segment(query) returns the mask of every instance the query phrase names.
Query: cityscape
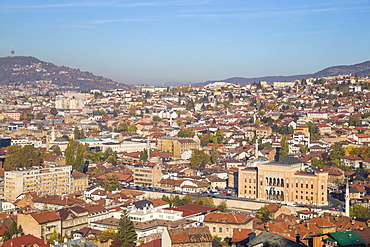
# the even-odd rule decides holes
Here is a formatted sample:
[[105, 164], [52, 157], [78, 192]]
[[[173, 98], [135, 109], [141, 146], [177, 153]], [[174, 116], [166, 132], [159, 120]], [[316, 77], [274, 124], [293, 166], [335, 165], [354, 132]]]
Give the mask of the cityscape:
[[370, 2], [365, 0], [321, 1], [175, 0], [50, 0], [1, 0], [0, 8], [0, 247], [365, 247], [370, 247], [370, 47]]

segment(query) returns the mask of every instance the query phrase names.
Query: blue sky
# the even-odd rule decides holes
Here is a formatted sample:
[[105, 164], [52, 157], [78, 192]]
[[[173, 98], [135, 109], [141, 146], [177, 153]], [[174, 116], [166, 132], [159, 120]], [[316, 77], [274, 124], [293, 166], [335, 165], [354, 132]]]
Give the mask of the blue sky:
[[0, 57], [9, 56], [13, 44], [18, 56], [33, 56], [45, 61], [87, 71], [125, 83], [160, 84], [170, 82], [194, 83], [209, 80], [220, 80], [235, 76], [250, 77], [312, 73], [327, 67], [337, 65], [347, 65], [370, 60], [370, 0], [364, 0], [319, 0], [304, 1], [294, 0], [269, 1], [231, 0], [126, 0], [119, 1], [41, 0], [0, 0]]

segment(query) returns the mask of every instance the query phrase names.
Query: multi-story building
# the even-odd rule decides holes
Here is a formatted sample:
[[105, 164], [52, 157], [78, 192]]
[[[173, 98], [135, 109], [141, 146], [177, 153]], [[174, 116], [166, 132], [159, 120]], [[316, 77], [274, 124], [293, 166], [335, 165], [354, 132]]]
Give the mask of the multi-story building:
[[258, 164], [251, 167], [239, 167], [238, 176], [238, 197], [255, 198], [283, 202], [293, 202], [305, 204], [324, 205], [328, 205], [327, 196], [327, 188], [328, 172], [310, 169], [304, 169], [303, 164], [300, 160], [291, 156], [289, 156], [282, 159], [278, 162], [270, 162], [262, 164]]
[[33, 192], [39, 195], [59, 195], [71, 193], [71, 166], [57, 166], [59, 167], [37, 168], [33, 168], [29, 169], [23, 168], [23, 170], [11, 171], [6, 171], [4, 177], [4, 199], [6, 200], [15, 201], [17, 197], [22, 193], [27, 192]]
[[144, 162], [146, 163], [141, 163], [134, 165], [134, 184], [140, 186], [160, 187], [159, 186], [162, 175], [162, 168], [160, 164], [153, 163], [149, 162]]
[[158, 145], [158, 150], [171, 153], [175, 156], [172, 157], [175, 159], [180, 159], [182, 154], [186, 151], [188, 150], [199, 149], [200, 147], [200, 143], [192, 139], [181, 138], [169, 137], [162, 137], [157, 139], [158, 142], [157, 147]]

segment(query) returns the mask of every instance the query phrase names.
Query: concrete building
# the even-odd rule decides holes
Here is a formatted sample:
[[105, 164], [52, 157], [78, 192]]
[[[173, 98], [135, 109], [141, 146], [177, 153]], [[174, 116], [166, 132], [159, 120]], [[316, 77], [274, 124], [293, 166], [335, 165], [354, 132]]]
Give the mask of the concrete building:
[[159, 164], [148, 162], [144, 162], [146, 163], [141, 163], [134, 165], [134, 184], [138, 186], [140, 186], [159, 187], [160, 182], [162, 175], [162, 166]]
[[321, 171], [304, 169], [303, 164], [300, 160], [291, 156], [289, 156], [282, 159], [278, 162], [270, 162], [262, 164], [256, 164], [252, 167], [239, 167], [238, 188], [238, 197], [255, 198], [273, 201], [286, 202], [292, 202], [304, 204], [324, 205], [328, 205], [327, 196], [327, 191], [328, 171]]
[[6, 171], [4, 178], [4, 200], [15, 201], [17, 197], [22, 193], [27, 192], [33, 192], [39, 195], [59, 195], [71, 193], [71, 166], [60, 166], [58, 167], [54, 167], [30, 169], [23, 168], [23, 170], [11, 171]]
[[174, 155], [174, 159], [180, 159], [182, 154], [186, 151], [190, 149], [191, 150], [200, 148], [200, 143], [192, 139], [181, 138], [169, 137], [162, 137], [157, 139], [158, 143], [157, 145], [159, 150], [164, 152], [168, 152]]

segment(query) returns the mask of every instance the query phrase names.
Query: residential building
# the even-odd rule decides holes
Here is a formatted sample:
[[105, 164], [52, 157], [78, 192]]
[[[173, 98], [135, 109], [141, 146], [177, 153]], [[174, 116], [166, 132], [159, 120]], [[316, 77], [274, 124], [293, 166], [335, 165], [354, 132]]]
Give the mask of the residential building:
[[52, 211], [51, 212], [33, 213], [29, 214], [23, 213], [17, 215], [17, 226], [22, 228], [24, 234], [30, 234], [34, 236], [46, 240], [55, 230], [59, 234], [61, 234], [62, 226], [60, 216], [56, 212]]
[[208, 228], [209, 227], [188, 227], [186, 228], [166, 228], [162, 235], [162, 247], [211, 247], [212, 245], [213, 238]]
[[72, 166], [58, 166], [60, 167], [37, 168], [26, 169], [14, 171], [6, 171], [4, 177], [4, 200], [15, 201], [17, 197], [21, 194], [25, 192], [33, 192], [39, 195], [59, 195], [71, 193], [71, 175], [70, 177]]
[[148, 162], [142, 162], [144, 163], [139, 163], [134, 165], [134, 184], [140, 186], [159, 187], [160, 182], [162, 175], [162, 166], [159, 164]]
[[186, 151], [189, 150], [199, 149], [200, 147], [200, 143], [192, 139], [181, 138], [169, 137], [161, 137], [157, 139], [158, 143], [158, 150], [165, 152], [168, 152], [174, 155], [173, 159], [180, 159], [182, 154]]

